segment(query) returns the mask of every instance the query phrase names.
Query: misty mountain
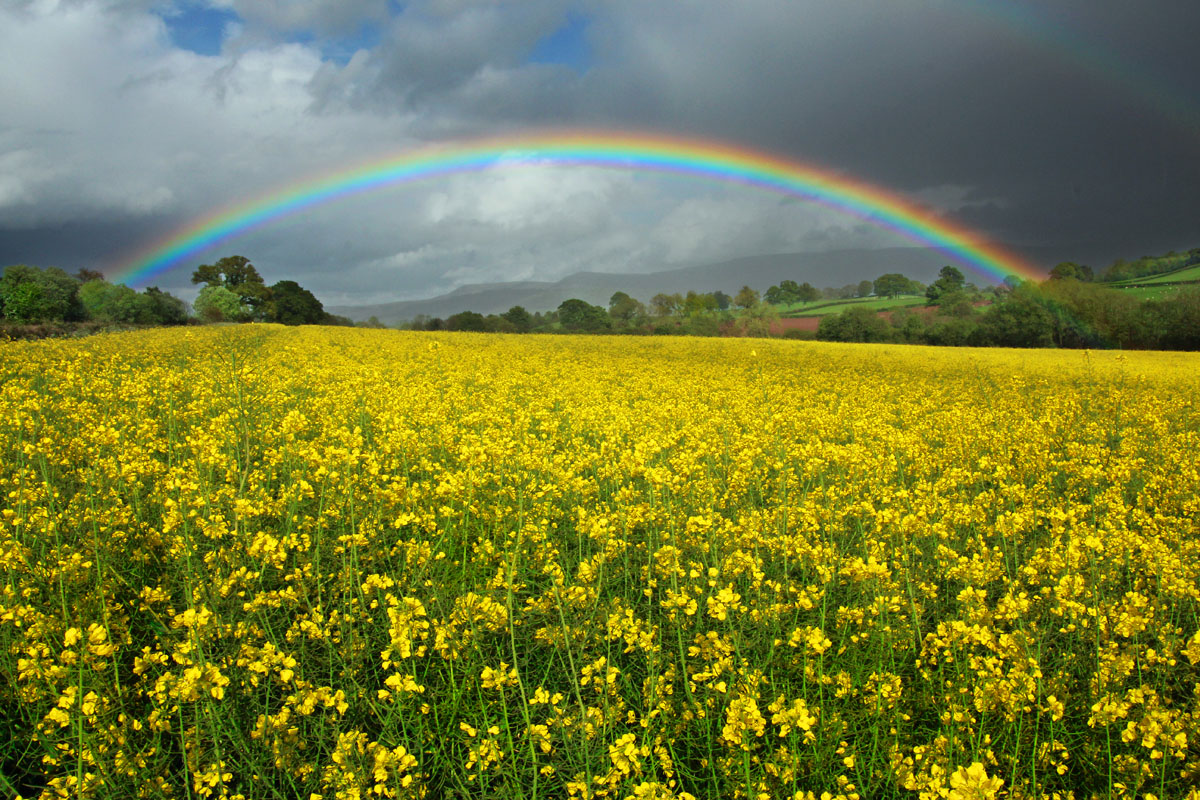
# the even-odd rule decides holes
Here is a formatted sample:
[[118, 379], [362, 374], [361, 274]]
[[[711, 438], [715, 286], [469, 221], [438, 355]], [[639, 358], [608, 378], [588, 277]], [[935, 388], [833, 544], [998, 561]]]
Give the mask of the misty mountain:
[[657, 293], [724, 291], [732, 296], [745, 284], [761, 292], [786, 278], [818, 287], [841, 286], [895, 271], [926, 284], [935, 279], [940, 268], [948, 262], [947, 256], [933, 249], [916, 247], [761, 255], [648, 273], [575, 273], [555, 282], [519, 282], [463, 285], [450, 293], [426, 299], [373, 305], [328, 307], [329, 312], [363, 322], [373, 315], [388, 326], [422, 315], [443, 318], [467, 310], [485, 314], [503, 312], [518, 304], [531, 311], [551, 311], [568, 298], [577, 298], [606, 307], [612, 294], [621, 290], [646, 304]]

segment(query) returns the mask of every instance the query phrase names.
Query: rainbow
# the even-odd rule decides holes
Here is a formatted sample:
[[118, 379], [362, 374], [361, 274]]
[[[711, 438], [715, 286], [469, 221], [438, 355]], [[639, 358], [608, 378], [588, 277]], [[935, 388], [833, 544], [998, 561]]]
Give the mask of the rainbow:
[[821, 167], [722, 142], [626, 132], [572, 131], [537, 133], [466, 141], [418, 148], [297, 181], [247, 201], [223, 207], [183, 227], [108, 270], [110, 281], [141, 286], [155, 276], [192, 262], [201, 252], [306, 209], [380, 188], [458, 174], [533, 165], [585, 166], [675, 174], [753, 187], [821, 204], [894, 232], [916, 244], [933, 248], [988, 280], [999, 282], [1010, 276], [1041, 281], [1045, 274], [989, 242], [978, 233], [944, 218], [892, 192]]

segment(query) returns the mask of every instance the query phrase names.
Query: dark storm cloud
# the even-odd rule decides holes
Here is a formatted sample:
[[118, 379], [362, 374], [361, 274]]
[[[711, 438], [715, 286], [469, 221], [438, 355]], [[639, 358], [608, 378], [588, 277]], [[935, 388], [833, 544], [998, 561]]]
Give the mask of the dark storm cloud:
[[[1134, 4], [1114, 1], [850, 3], [802, 0], [535, 0], [513, 4], [483, 0], [416, 0], [401, 7], [378, 0], [274, 4], [205, 0], [240, 17], [217, 56], [178, 50], [163, 17], [167, 3], [33, 0], [0, 7], [0, 98], [7, 115], [0, 133], [0, 260], [87, 265], [213, 208], [359, 158], [453, 137], [496, 135], [533, 126], [652, 130], [764, 149], [925, 200], [953, 218], [1020, 248], [1102, 261], [1200, 243], [1200, 47], [1200, 4], [1158, 0]], [[855, 219], [738, 190], [563, 171], [442, 181], [364, 203], [332, 205], [297, 224], [268, 227], [243, 240], [258, 259], [341, 302], [418, 295], [462, 281], [557, 277], [572, 269], [638, 269], [771, 251], [897, 245]], [[566, 29], [580, 53], [559, 54], [562, 63], [540, 63], [533, 54]], [[364, 30], [361, 49], [333, 59], [327, 43]]]

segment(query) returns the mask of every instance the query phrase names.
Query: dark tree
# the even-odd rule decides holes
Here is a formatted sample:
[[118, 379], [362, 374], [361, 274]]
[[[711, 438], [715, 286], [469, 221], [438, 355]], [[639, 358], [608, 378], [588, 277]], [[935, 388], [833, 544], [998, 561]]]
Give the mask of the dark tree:
[[875, 296], [893, 298], [910, 291], [912, 280], [899, 273], [888, 273], [881, 276], [874, 281], [873, 287]]
[[513, 326], [514, 332], [521, 333], [529, 332], [533, 326], [533, 319], [527, 310], [518, 304], [499, 316]]
[[267, 317], [271, 321], [287, 325], [320, 324], [326, 322], [326, 315], [322, 303], [310, 292], [294, 281], [284, 280], [276, 283], [268, 290], [271, 301], [268, 307]]
[[557, 310], [559, 321], [565, 329], [572, 331], [596, 331], [609, 327], [609, 320], [607, 312], [601, 307], [589, 304], [582, 300], [572, 298], [561, 303]]
[[609, 301], [609, 314], [615, 319], [628, 323], [639, 314], [641, 305], [638, 301], [623, 291], [617, 291], [611, 297]]
[[446, 329], [452, 331], [486, 332], [488, 328], [485, 318], [481, 314], [471, 311], [463, 311], [447, 318], [446, 323]]
[[938, 279], [929, 286], [926, 291], [927, 300], [934, 305], [940, 305], [959, 293], [963, 292], [966, 283], [963, 273], [955, 267], [947, 265], [940, 270]]
[[817, 333], [817, 339], [829, 341], [856, 342], [875, 342], [886, 341], [890, 336], [890, 328], [887, 322], [875, 312], [860, 305], [854, 305], [839, 314], [826, 316], [821, 319]]
[[985, 344], [1006, 347], [1052, 347], [1056, 316], [1048, 309], [1045, 301], [1032, 286], [1019, 286], [1013, 290], [1008, 298], [989, 307], [980, 320], [978, 338]]
[[[803, 304], [813, 302], [820, 298], [820, 291], [807, 282], [805, 282], [797, 286], [794, 293], [797, 301]], [[785, 281], [784, 283], [793, 283]]]
[[186, 304], [179, 298], [152, 286], [145, 289], [142, 295], [148, 308], [152, 322], [164, 325], [179, 325], [187, 322], [188, 312]]

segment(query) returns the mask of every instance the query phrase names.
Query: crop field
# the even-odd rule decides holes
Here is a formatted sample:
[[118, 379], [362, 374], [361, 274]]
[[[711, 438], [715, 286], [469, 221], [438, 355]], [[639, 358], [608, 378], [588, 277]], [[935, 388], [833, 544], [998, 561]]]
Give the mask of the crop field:
[[1200, 798], [1200, 358], [1196, 354], [979, 350], [761, 340], [444, 334], [248, 325], [153, 331], [0, 346], [0, 795], [53, 798], [736, 798], [983, 800], [994, 798]]

